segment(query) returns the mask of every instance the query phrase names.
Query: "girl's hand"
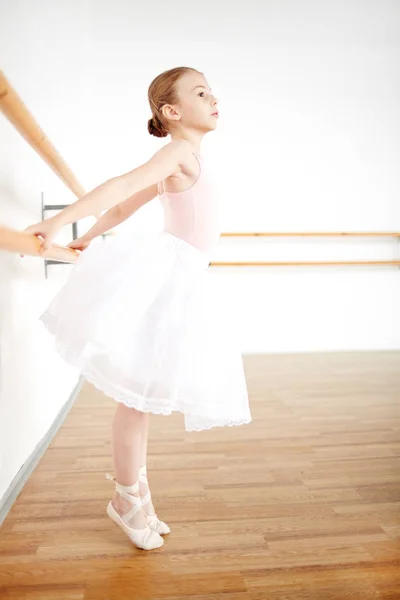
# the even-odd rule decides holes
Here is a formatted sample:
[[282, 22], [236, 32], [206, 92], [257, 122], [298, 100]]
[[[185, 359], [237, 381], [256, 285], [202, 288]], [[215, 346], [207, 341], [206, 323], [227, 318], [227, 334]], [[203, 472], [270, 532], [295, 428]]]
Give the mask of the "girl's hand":
[[[41, 254], [48, 249], [52, 242], [54, 238], [63, 225], [56, 217], [51, 217], [40, 222], [29, 226], [22, 231], [33, 234], [37, 237], [43, 238], [41, 245], [39, 249], [39, 253]], [[25, 255], [19, 255], [22, 257]]]
[[69, 243], [68, 242], [67, 247], [81, 251], [81, 252], [85, 250], [88, 246], [92, 240], [83, 236], [73, 240]]

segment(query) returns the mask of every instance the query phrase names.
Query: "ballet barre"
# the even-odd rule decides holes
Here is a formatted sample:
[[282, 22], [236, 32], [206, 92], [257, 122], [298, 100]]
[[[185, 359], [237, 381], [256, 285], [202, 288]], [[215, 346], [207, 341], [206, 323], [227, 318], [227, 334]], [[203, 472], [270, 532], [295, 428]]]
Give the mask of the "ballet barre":
[[55, 148], [37, 122], [32, 114], [17, 93], [2, 71], [0, 71], [0, 108], [5, 116], [20, 134], [43, 160], [63, 182], [78, 198], [85, 195], [85, 191], [83, 187], [76, 178], [60, 154]]
[[[0, 109], [4, 115], [19, 133], [73, 194], [78, 198], [83, 197], [86, 193], [85, 189], [77, 179], [65, 161], [46, 135], [7, 78], [2, 70], [0, 70]], [[102, 216], [97, 214], [94, 217], [98, 219]]]
[[[77, 250], [52, 243], [46, 251], [39, 252], [41, 241], [35, 236], [0, 224], [0, 250], [6, 250], [26, 255], [36, 256], [56, 262], [74, 263], [80, 254]], [[208, 266], [215, 267], [237, 267], [284, 266], [400, 266], [400, 260], [379, 260], [355, 261], [350, 261], [211, 261]], [[228, 237], [366, 237], [388, 237], [400, 239], [400, 232], [234, 232], [221, 233], [221, 238]], [[108, 233], [102, 235], [103, 239]]]
[[[353, 260], [349, 261], [211, 261], [208, 266], [217, 267], [248, 267], [301, 266], [400, 266], [400, 260], [368, 260], [366, 261]], [[249, 237], [253, 238], [262, 237], [317, 237], [321, 238], [326, 237], [345, 237], [349, 238], [354, 237], [374, 237], [386, 237], [400, 239], [400, 232], [226, 232], [221, 234], [221, 237]]]
[[[5, 75], [0, 69], [0, 110], [18, 132], [75, 196], [79, 198], [87, 193], [65, 161], [49, 139], [32, 114]], [[74, 263], [77, 259], [80, 253], [74, 249], [54, 244], [44, 252], [39, 252], [40, 240], [35, 236], [11, 229], [4, 225], [0, 225], [0, 249], [14, 251], [24, 255], [39, 256], [45, 259], [44, 263], [45, 275], [47, 279], [47, 268], [48, 264]], [[42, 192], [42, 220], [46, 210], [56, 210], [67, 206], [50, 205], [44, 206]], [[73, 222], [73, 240], [77, 235], [77, 225]], [[92, 216], [97, 220], [102, 217], [101, 213]], [[114, 231], [110, 230], [106, 235], [114, 235]]]
[[38, 236], [22, 231], [15, 230], [4, 225], [0, 225], [0, 250], [32, 256], [40, 257], [46, 259], [52, 259], [58, 262], [65, 262], [74, 263], [77, 259], [80, 253], [75, 249], [52, 243], [47, 250], [40, 252], [41, 242]]

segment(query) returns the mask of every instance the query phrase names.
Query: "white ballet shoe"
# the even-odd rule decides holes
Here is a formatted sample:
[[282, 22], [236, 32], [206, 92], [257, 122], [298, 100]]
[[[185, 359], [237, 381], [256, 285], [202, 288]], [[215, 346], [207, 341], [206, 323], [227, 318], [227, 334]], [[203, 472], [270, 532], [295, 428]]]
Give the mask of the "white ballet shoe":
[[107, 514], [128, 536], [133, 543], [139, 548], [146, 550], [155, 549], [161, 547], [164, 543], [163, 538], [154, 530], [148, 526], [140, 529], [135, 529], [129, 526], [126, 522], [142, 508], [142, 504], [141, 499], [133, 494], [139, 493], [139, 481], [130, 486], [124, 486], [116, 482], [116, 478], [107, 473], [106, 478], [115, 482], [117, 492], [134, 506], [134, 507], [121, 517], [115, 509], [110, 500], [107, 506]]
[[[144, 505], [151, 501], [151, 495], [150, 490], [145, 496], [141, 498], [142, 505], [148, 521], [149, 527], [156, 532], [161, 535], [166, 534], [170, 532], [170, 527], [166, 523], [162, 521], [158, 518], [157, 514], [152, 515], [148, 515], [145, 510]], [[146, 464], [139, 468], [139, 480], [148, 484], [147, 475]]]

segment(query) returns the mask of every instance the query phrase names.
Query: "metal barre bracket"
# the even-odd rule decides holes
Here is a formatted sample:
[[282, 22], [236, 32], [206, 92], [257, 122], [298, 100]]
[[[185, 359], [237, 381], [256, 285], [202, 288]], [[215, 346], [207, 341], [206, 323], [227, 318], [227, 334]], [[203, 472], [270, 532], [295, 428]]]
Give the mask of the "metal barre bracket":
[[[41, 195], [41, 206], [42, 220], [46, 219], [45, 218], [45, 212], [51, 210], [62, 210], [71, 204], [44, 204], [44, 194], [42, 190]], [[60, 261], [49, 259], [44, 258], [45, 277], [47, 280], [48, 270], [48, 265], [62, 264], [66, 264], [71, 265], [71, 263], [67, 261]], [[72, 227], [72, 239], [74, 240], [78, 238], [78, 221], [76, 221], [71, 223]], [[106, 232], [101, 234], [100, 234], [104, 242], [109, 234]]]

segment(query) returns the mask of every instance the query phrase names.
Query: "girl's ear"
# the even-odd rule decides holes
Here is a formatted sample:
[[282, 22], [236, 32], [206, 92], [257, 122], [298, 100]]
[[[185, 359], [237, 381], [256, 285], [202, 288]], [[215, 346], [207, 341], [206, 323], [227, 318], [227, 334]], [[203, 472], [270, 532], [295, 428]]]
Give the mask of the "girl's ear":
[[165, 117], [170, 119], [173, 120], [179, 120], [181, 117], [180, 113], [171, 105], [168, 105], [168, 104], [163, 106], [162, 111]]

